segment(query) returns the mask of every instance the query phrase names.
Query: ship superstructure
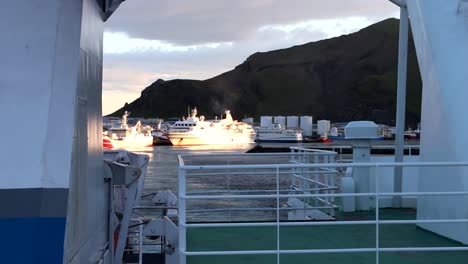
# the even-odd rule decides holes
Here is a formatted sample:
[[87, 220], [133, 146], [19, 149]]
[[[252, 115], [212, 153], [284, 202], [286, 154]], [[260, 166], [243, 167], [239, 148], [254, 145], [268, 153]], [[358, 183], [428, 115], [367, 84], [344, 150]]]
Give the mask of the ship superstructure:
[[294, 143], [303, 141], [303, 137], [302, 130], [298, 129], [288, 129], [284, 128], [279, 124], [273, 124], [265, 128], [261, 126], [255, 128], [256, 136], [256, 142], [266, 142], [287, 143]]
[[150, 126], [143, 126], [140, 120], [133, 126], [128, 126], [128, 118], [129, 114], [126, 110], [123, 116], [121, 122], [114, 122], [112, 126], [109, 130], [104, 133], [103, 146], [106, 148], [116, 149], [137, 148], [152, 146], [153, 142], [153, 136], [151, 135], [152, 129]]
[[167, 135], [173, 145], [230, 145], [249, 144], [254, 142], [255, 136], [255, 132], [251, 125], [233, 120], [229, 110], [225, 111], [225, 117], [219, 120], [205, 120], [204, 116], [197, 117], [198, 112], [195, 107], [188, 118], [184, 120], [175, 122], [173, 126], [168, 131]]

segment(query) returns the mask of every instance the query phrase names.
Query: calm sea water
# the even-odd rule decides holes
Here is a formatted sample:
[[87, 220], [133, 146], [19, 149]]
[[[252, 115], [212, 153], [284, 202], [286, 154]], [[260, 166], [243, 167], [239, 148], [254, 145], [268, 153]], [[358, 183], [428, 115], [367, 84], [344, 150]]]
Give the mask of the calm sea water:
[[[178, 191], [178, 155], [183, 154], [216, 154], [244, 153], [255, 146], [254, 144], [245, 146], [196, 146], [186, 147], [164, 146], [155, 146], [151, 148], [128, 150], [130, 151], [147, 155], [151, 158], [148, 165], [143, 194], [148, 194], [155, 193], [162, 190], [170, 190], [177, 195]], [[254, 219], [259, 220], [269, 220], [277, 216], [275, 211], [257, 212], [253, 211], [221, 211], [205, 213], [199, 211], [203, 209], [244, 208], [276, 207], [276, 200], [230, 200], [216, 201], [210, 200], [193, 202], [187, 204], [188, 209], [195, 211], [188, 217], [195, 221], [217, 221]], [[228, 188], [239, 189], [275, 189], [275, 184], [274, 179], [260, 176], [239, 176], [230, 178], [213, 176], [187, 180], [189, 184], [188, 191], [200, 192], [224, 189]], [[252, 162], [244, 157], [230, 158], [228, 160], [224, 157], [209, 157], [202, 160], [194, 158], [186, 159], [185, 163], [222, 164], [243, 164]], [[259, 158], [257, 162], [268, 163], [276, 162], [281, 163], [287, 163], [289, 155], [285, 154], [280, 157], [266, 157], [263, 161]], [[290, 184], [290, 181], [286, 179], [281, 179], [281, 184], [284, 188]], [[151, 204], [150, 199], [151, 195], [141, 202], [146, 205]], [[147, 211], [146, 214], [153, 214]]]

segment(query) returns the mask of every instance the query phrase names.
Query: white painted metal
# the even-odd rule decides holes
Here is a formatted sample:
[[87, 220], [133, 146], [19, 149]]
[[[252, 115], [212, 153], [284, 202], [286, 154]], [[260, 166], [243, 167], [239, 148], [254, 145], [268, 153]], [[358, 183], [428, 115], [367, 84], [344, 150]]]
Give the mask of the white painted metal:
[[175, 194], [172, 191], [168, 190], [164, 190], [166, 191], [161, 191], [157, 192], [155, 196], [152, 198], [152, 202], [156, 204], [164, 204], [168, 206], [177, 206], [177, 198]]
[[[356, 192], [362, 193], [366, 193], [370, 192], [370, 167], [361, 167], [359, 168], [353, 168], [353, 177], [355, 184]], [[370, 142], [365, 140], [361, 140], [361, 142], [358, 142], [353, 145], [353, 163], [370, 163]], [[356, 210], [369, 210], [371, 207], [372, 197], [357, 197], [356, 200]]]
[[[378, 138], [379, 133], [379, 129], [378, 127], [374, 122], [370, 121], [352, 121], [354, 122], [349, 122], [345, 127], [345, 135], [346, 139], [364, 140], [368, 140]], [[366, 142], [369, 143], [371, 142]]]
[[[348, 168], [345, 177], [341, 177], [341, 192], [346, 193], [354, 193], [355, 191], [355, 184], [354, 180], [351, 176], [352, 172], [352, 168]], [[356, 201], [355, 197], [346, 197], [342, 199], [343, 212], [352, 212], [356, 211]]]
[[[244, 251], [205, 251], [187, 252], [183, 252], [186, 256], [220, 255], [252, 255], [275, 254], [300, 254], [341, 253], [366, 252], [376, 252], [376, 248], [350, 248], [348, 249], [329, 249], [307, 250], [266, 250]], [[468, 247], [413, 247], [411, 248], [380, 248], [379, 251], [384, 252], [417, 252], [440, 251], [444, 251], [448, 252], [453, 251], [468, 251]]]
[[[370, 162], [370, 151], [371, 149], [370, 140], [378, 136], [378, 127], [374, 122], [368, 121], [355, 121], [347, 124], [345, 128], [345, 134], [347, 139], [353, 139], [357, 141], [353, 145], [353, 163], [366, 163]], [[369, 192], [371, 188], [370, 181], [370, 168], [355, 168], [352, 172], [352, 176], [355, 184], [356, 192], [364, 193]], [[372, 206], [372, 197], [358, 197], [356, 200], [356, 210], [369, 210]]]
[[[400, 10], [399, 54], [398, 61], [398, 72], [397, 95], [396, 122], [395, 149], [395, 162], [402, 162], [404, 153], [403, 147], [404, 145], [405, 118], [406, 110], [406, 93], [407, 71], [408, 45], [409, 23], [408, 12], [407, 8], [403, 7]], [[402, 169], [398, 167], [395, 170], [394, 187], [395, 191], [402, 191]], [[393, 203], [394, 207], [401, 207], [401, 202], [400, 197], [393, 197]]]
[[[57, 58], [78, 52], [77, 61], [64, 61], [62, 65], [56, 67], [57, 76], [62, 75], [62, 71], [74, 69], [69, 76], [64, 76], [63, 83], [58, 84], [62, 93], [52, 94], [60, 108], [50, 112], [48, 119], [51, 123], [50, 130], [55, 130], [57, 134], [63, 133], [62, 127], [69, 127], [75, 129], [74, 135], [66, 140], [72, 144], [72, 157], [68, 157], [67, 143], [61, 148], [55, 137], [64, 137], [64, 135], [54, 137], [49, 144], [54, 145], [57, 149], [55, 153], [63, 157], [67, 157], [72, 165], [72, 172], [61, 177], [68, 177], [70, 191], [69, 195], [64, 262], [75, 263], [80, 263], [85, 261], [98, 250], [103, 250], [108, 242], [108, 223], [103, 219], [108, 219], [108, 211], [109, 185], [103, 181], [104, 168], [102, 146], [102, 126], [101, 101], [102, 79], [102, 39], [103, 29], [102, 12], [95, 0], [82, 0], [80, 1], [61, 1], [61, 3], [70, 2], [79, 2], [82, 7], [77, 20], [69, 21], [81, 30], [77, 39], [73, 38], [74, 45], [79, 44], [78, 48], [70, 50], [70, 46], [65, 46], [62, 54], [56, 54]], [[66, 11], [62, 10], [60, 17], [76, 16], [77, 10], [75, 6]], [[48, 168], [59, 167], [60, 158], [56, 158]], [[70, 34], [65, 28], [60, 39], [68, 39]], [[54, 115], [64, 115], [58, 120]], [[74, 88], [67, 87], [74, 84]], [[65, 117], [70, 119], [64, 121]]]
[[406, 0], [388, 0], [395, 4], [401, 7], [406, 7]]
[[377, 166], [376, 169], [377, 170], [375, 176], [375, 183], [374, 187], [376, 195], [375, 196], [375, 209], [376, 207], [375, 214], [375, 219], [376, 223], [375, 227], [376, 233], [375, 239], [376, 255], [376, 263], [379, 264], [380, 260], [379, 256], [381, 255], [379, 254], [380, 248], [380, 231], [379, 224], [381, 224], [381, 222], [379, 218], [379, 213], [380, 207], [379, 202], [380, 198], [379, 194], [380, 190], [379, 188], [380, 174], [380, 167]]
[[[185, 225], [187, 224], [186, 219], [186, 170], [179, 168], [178, 188], [179, 200], [179, 241], [179, 264], [186, 264], [186, 257], [184, 254], [186, 251], [186, 239], [187, 241], [186, 233], [186, 229]], [[183, 167], [183, 160], [180, 155], [178, 158], [180, 162], [178, 163]]]
[[[64, 262], [70, 263], [97, 262], [106, 255], [107, 236], [108, 186], [104, 181], [104, 166], [102, 160], [101, 90], [102, 82], [102, 33], [103, 27], [102, 12], [95, 0], [79, 0], [3, 1], [0, 10], [0, 30], [9, 36], [2, 39], [0, 53], [2, 60], [0, 67], [0, 112], [4, 113], [2, 122], [13, 128], [23, 128], [27, 125], [26, 129], [15, 129], [13, 135], [11, 130], [4, 129], [0, 130], [0, 142], [3, 148], [8, 150], [9, 158], [1, 157], [2, 160], [9, 160], [2, 165], [2, 179], [0, 189], [29, 189], [34, 188], [63, 189], [68, 198], [64, 251]], [[51, 201], [44, 200], [41, 204], [66, 203], [67, 201]], [[32, 208], [40, 212], [43, 208]], [[10, 159], [16, 156], [21, 159]], [[32, 251], [25, 247], [24, 251]]]
[[303, 135], [308, 137], [312, 136], [313, 132], [313, 117], [311, 116], [301, 116], [300, 119], [300, 127], [303, 131]]
[[177, 249], [179, 245], [178, 240], [179, 233], [179, 229], [168, 217], [164, 217], [161, 219], [153, 219], [148, 223], [144, 225], [143, 232], [141, 233], [140, 240], [141, 241], [143, 240], [143, 236], [147, 237], [152, 236], [160, 236], [164, 237], [166, 250], [164, 251], [166, 252], [165, 256], [166, 264], [174, 264], [178, 263], [179, 259], [179, 255]]
[[[418, 188], [419, 168], [415, 167], [411, 167], [407, 168], [402, 168], [402, 191], [407, 192], [417, 192]], [[380, 171], [380, 180], [379, 189], [383, 192], [394, 192], [394, 168], [384, 167], [379, 169]], [[406, 208], [416, 208], [417, 199], [413, 196], [401, 196], [401, 200], [402, 202], [401, 207]], [[394, 160], [394, 156], [376, 155], [371, 157], [371, 162], [381, 163], [390, 162]], [[380, 208], [384, 208], [393, 207], [393, 201], [392, 197], [381, 197], [380, 202]], [[404, 162], [419, 162], [419, 156], [404, 156]], [[371, 186], [374, 186], [374, 178], [370, 178]], [[375, 169], [371, 167], [371, 174], [375, 174]], [[370, 191], [375, 191], [372, 187]]]
[[[422, 127], [420, 160], [424, 162], [437, 161], [468, 161], [468, 154], [466, 150], [468, 145], [468, 138], [460, 135], [468, 134], [468, 124], [462, 121], [468, 111], [466, 100], [468, 93], [466, 86], [468, 82], [467, 66], [468, 60], [468, 28], [464, 16], [458, 15], [460, 0], [408, 0], [407, 3], [423, 84], [422, 111]], [[468, 168], [423, 168], [420, 170], [419, 191], [464, 191], [468, 189]], [[418, 199], [418, 219], [430, 219], [445, 218], [449, 216], [462, 217], [468, 215], [468, 207], [462, 205], [468, 204], [468, 197], [425, 197]], [[434, 225], [419, 224], [421, 227], [464, 243], [468, 245], [468, 226], [464, 224], [450, 225], [446, 224]], [[443, 138], [448, 140], [439, 140]]]
[[122, 263], [122, 259], [127, 240], [127, 236], [134, 206], [139, 204], [141, 198], [141, 194], [146, 173], [146, 168], [148, 164], [149, 158], [147, 155], [139, 155], [128, 152], [122, 152], [115, 154], [117, 152], [110, 152], [105, 154], [112, 157], [105, 159], [105, 162], [110, 166], [112, 173], [112, 181], [111, 181], [113, 193], [115, 188], [122, 190], [119, 197], [113, 197], [112, 202], [113, 206], [117, 201], [122, 201], [120, 212], [122, 216], [119, 220], [117, 225], [109, 224], [112, 235], [116, 230], [118, 234], [117, 243], [115, 247], [114, 258], [113, 263], [117, 264]]
[[[73, 131], [75, 117], [74, 104], [76, 104], [77, 76], [80, 54], [80, 30], [83, 1], [69, 1], [47, 0], [38, 5], [33, 1], [2, 1], [0, 28], [0, 32], [13, 32], [2, 39], [0, 53], [2, 60], [0, 64], [0, 111], [2, 115], [2, 123], [16, 129], [13, 136], [10, 129], [0, 129], [0, 143], [3, 149], [9, 149], [1, 155], [1, 160], [9, 160], [2, 165], [2, 179], [0, 189], [53, 187], [60, 188], [68, 188], [70, 175]], [[29, 129], [24, 129], [26, 123], [28, 128], [34, 128], [34, 133]], [[24, 160], [28, 160], [28, 166], [24, 166]], [[14, 160], [10, 157], [22, 157]]]
[[[246, 195], [242, 194], [234, 195], [194, 195], [184, 194], [179, 197], [185, 200], [192, 200], [249, 199], [276, 199], [277, 201], [281, 198], [334, 197], [367, 197], [372, 196], [376, 202], [376, 220], [352, 221], [282, 222], [277, 220], [273, 222], [265, 223], [260, 222], [187, 224], [184, 218], [181, 225], [184, 229], [188, 227], [222, 227], [259, 226], [274, 226], [278, 229], [283, 226], [331, 225], [375, 225], [376, 231], [376, 237], [375, 248], [344, 248], [285, 250], [275, 249], [277, 250], [230, 251], [202, 251], [192, 252], [185, 250], [180, 250], [181, 261], [185, 261], [186, 256], [203, 255], [226, 255], [291, 254], [322, 253], [376, 252], [376, 263], [379, 263], [380, 252], [431, 251], [466, 251], [468, 247], [407, 247], [383, 248], [379, 246], [380, 225], [405, 224], [416, 224], [423, 225], [427, 224], [450, 225], [468, 225], [467, 217], [451, 217], [410, 220], [379, 220], [379, 202], [383, 197], [402, 196], [433, 197], [445, 197], [450, 196], [463, 197], [468, 195], [468, 191], [432, 191], [420, 192], [416, 191], [402, 192], [386, 192], [381, 190], [382, 168], [386, 168], [392, 171], [394, 167], [412, 168], [425, 167], [433, 169], [440, 168], [468, 168], [468, 162], [432, 162], [384, 163], [359, 163], [343, 164], [337, 163], [315, 164], [268, 164], [236, 165], [222, 166], [218, 165], [188, 166], [183, 164], [183, 156], [179, 157], [182, 162], [180, 167], [179, 182], [185, 182], [186, 171], [205, 171], [227, 169], [235, 174], [236, 170], [269, 168], [274, 170], [278, 178], [281, 170], [295, 171], [306, 168], [324, 168], [337, 170], [341, 168], [371, 168], [374, 173], [370, 176], [374, 178], [372, 191], [365, 193], [333, 193], [323, 194], [319, 193], [299, 194], [284, 194], [279, 188], [279, 181], [276, 182], [275, 191], [269, 194]], [[446, 180], [450, 181], [451, 175], [447, 175]], [[184, 185], [179, 187], [185, 189]], [[425, 177], [425, 174], [418, 177]]]

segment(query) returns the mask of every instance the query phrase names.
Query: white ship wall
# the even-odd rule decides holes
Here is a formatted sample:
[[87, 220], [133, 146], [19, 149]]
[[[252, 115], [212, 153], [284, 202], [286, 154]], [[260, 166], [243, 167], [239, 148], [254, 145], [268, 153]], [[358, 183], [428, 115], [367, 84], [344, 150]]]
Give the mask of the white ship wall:
[[3, 125], [0, 134], [2, 169], [0, 173], [0, 228], [2, 235], [0, 246], [6, 254], [2, 254], [2, 263], [86, 263], [95, 262], [102, 252], [107, 238], [106, 232], [107, 206], [105, 199], [107, 192], [103, 177], [101, 126], [102, 48], [102, 13], [95, 0], [29, 0], [23, 1], [5, 0], [0, 9], [0, 30], [5, 36], [0, 43], [0, 109]]
[[[468, 161], [468, 129], [468, 123], [464, 121], [468, 112], [468, 105], [466, 101], [468, 97], [468, 26], [463, 15], [458, 13], [459, 0], [407, 0], [408, 9], [423, 82], [421, 150], [420, 157], [422, 161]], [[443, 168], [420, 168], [419, 191], [468, 191], [468, 169], [464, 168], [447, 169]], [[424, 196], [418, 200], [418, 219], [446, 219], [467, 218], [468, 212], [468, 197], [464, 196], [442, 197], [443, 196], [429, 197]], [[450, 224], [421, 224], [420, 226], [434, 232], [462, 242], [468, 245], [468, 223]]]
[[65, 252], [64, 261], [75, 263], [81, 263], [89, 261], [90, 256], [98, 257], [103, 254], [104, 246], [107, 240], [107, 222], [102, 220], [107, 218], [107, 209], [108, 185], [103, 181], [104, 174], [102, 144], [102, 107], [101, 103], [102, 97], [103, 27], [102, 12], [98, 7], [95, 0], [83, 0], [83, 8], [78, 75], [77, 90], [75, 101], [75, 128], [73, 140], [72, 170], [69, 185], [69, 196], [65, 248], [69, 250]]
[[[418, 192], [419, 173], [419, 169], [416, 167], [403, 167], [402, 184], [402, 192]], [[390, 193], [394, 191], [394, 167], [380, 167], [378, 172], [379, 178], [379, 191], [382, 192]], [[371, 155], [371, 163], [391, 163], [395, 161], [395, 156], [391, 155]], [[402, 206], [405, 208], [416, 208], [417, 202], [417, 197], [413, 196], [402, 196]], [[379, 201], [380, 207], [386, 208], [393, 207], [392, 197], [381, 197]], [[404, 162], [420, 162], [420, 156], [410, 156], [406, 155], [404, 158]], [[375, 177], [370, 177], [370, 182], [369, 184], [371, 193], [375, 191]], [[377, 170], [374, 166], [370, 171], [371, 175], [377, 175]]]

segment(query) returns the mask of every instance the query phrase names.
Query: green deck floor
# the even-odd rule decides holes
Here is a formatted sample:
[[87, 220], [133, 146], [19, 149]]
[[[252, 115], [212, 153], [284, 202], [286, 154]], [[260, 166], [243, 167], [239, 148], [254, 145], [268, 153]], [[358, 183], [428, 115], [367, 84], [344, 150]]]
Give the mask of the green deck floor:
[[[280, 227], [280, 249], [316, 249], [339, 248], [375, 248], [375, 225], [346, 225], [344, 226], [304, 226]], [[187, 246], [189, 251], [204, 251], [211, 250], [215, 251], [248, 250], [276, 250], [276, 227], [225, 227], [223, 228], [191, 228], [187, 230]], [[379, 230], [380, 236], [379, 242], [381, 247], [449, 247], [463, 246], [462, 244], [435, 234], [420, 228], [413, 224], [400, 224], [396, 225], [381, 225]], [[468, 252], [457, 251], [455, 252], [391, 252], [379, 253], [380, 263], [410, 264], [447, 263], [451, 264], [468, 263]], [[317, 263], [323, 264], [342, 263], [370, 264], [376, 261], [376, 253], [342, 253], [324, 254], [282, 254], [279, 261], [286, 264]], [[204, 264], [219, 263], [225, 264], [244, 263], [249, 264], [276, 263], [277, 255], [238, 255], [236, 256], [191, 256], [187, 257], [187, 263], [191, 264], [206, 263]], [[385, 209], [381, 210], [380, 219], [390, 220], [395, 219], [415, 219], [415, 210], [405, 210]], [[362, 220], [371, 220], [375, 218], [372, 212], [363, 212], [348, 214], [342, 213], [337, 216], [337, 220], [355, 221]]]

